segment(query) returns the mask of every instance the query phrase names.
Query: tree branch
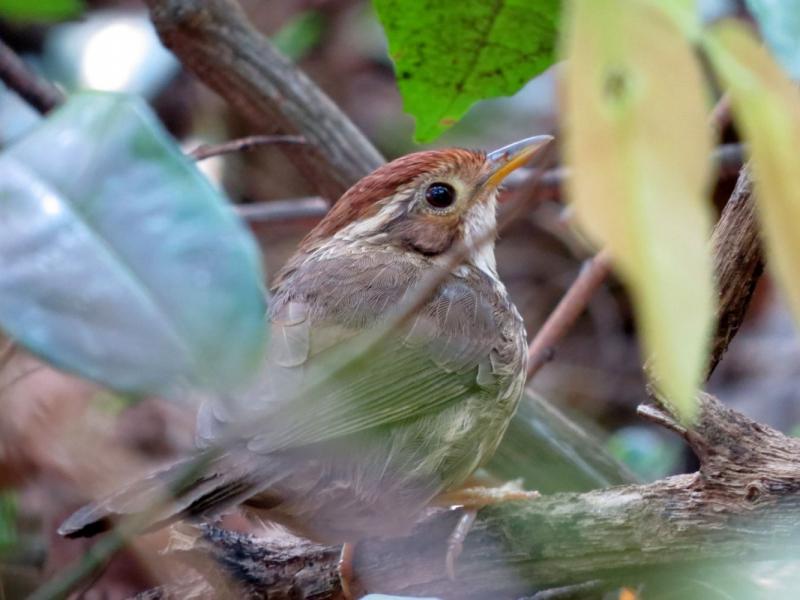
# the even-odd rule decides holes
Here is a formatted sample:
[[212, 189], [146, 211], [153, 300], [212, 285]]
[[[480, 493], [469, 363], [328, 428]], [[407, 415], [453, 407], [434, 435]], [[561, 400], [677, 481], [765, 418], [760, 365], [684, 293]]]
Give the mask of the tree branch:
[[714, 250], [714, 266], [717, 277], [717, 288], [719, 296], [718, 327], [712, 343], [709, 375], [713, 372], [742, 323], [757, 282], [763, 270], [763, 253], [760, 241], [760, 234], [752, 192], [750, 168], [746, 165], [742, 170], [734, 190], [713, 233], [711, 243]]
[[254, 135], [214, 145], [203, 144], [191, 151], [190, 155], [194, 160], [199, 161], [212, 157], [227, 154], [246, 151], [260, 146], [269, 145], [292, 144], [305, 144], [308, 142], [301, 136], [272, 136]]
[[[548, 589], [602, 582], [606, 589], [673, 572], [680, 565], [736, 563], [756, 556], [760, 559], [800, 557], [800, 523], [795, 516], [800, 504], [800, 441], [754, 423], [706, 394], [701, 396], [701, 415], [696, 425], [682, 432], [701, 462], [700, 472], [668, 478], [648, 485], [624, 486], [580, 494], [556, 494], [535, 500], [504, 503], [481, 511], [459, 560], [456, 582], [449, 581], [443, 566], [447, 539], [459, 517], [455, 511], [438, 512], [421, 521], [408, 538], [359, 543], [354, 568], [366, 589], [390, 594], [433, 596], [446, 599], [514, 599]], [[210, 557], [228, 575], [228, 584], [240, 598], [266, 598], [277, 600], [304, 598], [339, 600], [335, 549], [282, 539], [262, 541], [204, 526], [192, 542], [173, 549], [173, 554], [191, 564]], [[209, 588], [202, 597], [220, 597]], [[312, 576], [303, 568], [311, 564]], [[174, 597], [165, 589], [163, 598]]]
[[585, 262], [578, 277], [574, 282], [538, 332], [529, 346], [528, 351], [528, 365], [527, 378], [531, 378], [548, 362], [555, 356], [555, 344], [566, 335], [586, 308], [594, 294], [612, 271], [609, 254], [604, 250]]
[[383, 158], [367, 139], [323, 92], [250, 23], [245, 13], [234, 0], [145, 0], [156, 28], [164, 44], [174, 52], [184, 65], [261, 129], [271, 134], [303, 134], [310, 146], [287, 146], [281, 148], [297, 168], [322, 196], [334, 201], [354, 183], [384, 163]]
[[16, 92], [35, 109], [41, 113], [46, 113], [63, 103], [64, 97], [60, 90], [53, 84], [40, 76], [34, 71], [10, 48], [0, 40], [0, 78], [8, 87]]

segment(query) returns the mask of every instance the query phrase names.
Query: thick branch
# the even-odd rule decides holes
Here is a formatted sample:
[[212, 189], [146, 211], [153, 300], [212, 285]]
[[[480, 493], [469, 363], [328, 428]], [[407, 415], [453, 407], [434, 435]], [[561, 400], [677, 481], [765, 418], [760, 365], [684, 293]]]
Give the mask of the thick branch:
[[320, 195], [334, 201], [355, 182], [381, 165], [384, 159], [365, 137], [327, 96], [303, 73], [276, 49], [274, 45], [253, 26], [235, 0], [146, 0], [153, 21], [164, 44], [176, 54], [184, 65], [266, 133], [301, 134], [308, 140], [310, 146], [283, 146], [283, 150]]
[[[702, 462], [700, 473], [669, 478], [649, 485], [626, 486], [580, 494], [556, 494], [531, 501], [512, 502], [482, 510], [469, 535], [458, 564], [457, 581], [450, 582], [443, 567], [446, 543], [459, 515], [454, 512], [438, 512], [419, 523], [411, 536], [401, 539], [363, 542], [357, 548], [355, 568], [361, 583], [370, 591], [402, 595], [423, 595], [451, 599], [515, 599], [539, 591], [601, 580], [605, 587], [638, 582], [688, 564], [734, 562], [755, 556], [761, 559], [800, 556], [800, 524], [795, 515], [800, 506], [800, 441], [754, 423], [704, 394], [699, 424], [683, 434]], [[337, 599], [336, 550], [282, 540], [260, 542], [248, 537], [207, 528], [192, 542], [174, 550], [174, 554], [195, 565], [198, 559], [212, 557], [225, 571], [238, 597], [264, 598], [268, 589], [270, 600], [287, 600], [291, 598]], [[219, 597], [209, 587], [205, 597]]]

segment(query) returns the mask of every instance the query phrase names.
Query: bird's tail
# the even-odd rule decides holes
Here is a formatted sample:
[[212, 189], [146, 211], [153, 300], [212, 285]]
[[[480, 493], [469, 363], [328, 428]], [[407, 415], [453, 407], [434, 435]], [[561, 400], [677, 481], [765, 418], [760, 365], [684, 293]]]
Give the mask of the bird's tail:
[[179, 462], [131, 485], [102, 500], [79, 509], [61, 525], [58, 531], [60, 535], [70, 538], [90, 537], [109, 530], [121, 519], [131, 517], [141, 519], [137, 524], [142, 530], [151, 531], [182, 519], [197, 519], [217, 516], [261, 490], [269, 483], [254, 463], [255, 456], [237, 456], [230, 453], [216, 457], [207, 452], [195, 458]]

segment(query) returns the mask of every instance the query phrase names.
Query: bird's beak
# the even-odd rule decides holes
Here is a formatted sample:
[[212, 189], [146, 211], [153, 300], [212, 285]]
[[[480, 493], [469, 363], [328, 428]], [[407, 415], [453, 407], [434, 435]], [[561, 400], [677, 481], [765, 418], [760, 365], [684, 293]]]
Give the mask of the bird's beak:
[[487, 158], [495, 165], [494, 169], [487, 179], [486, 184], [495, 187], [499, 186], [504, 178], [510, 173], [528, 162], [554, 139], [551, 135], [542, 135], [525, 139], [511, 144], [488, 154]]

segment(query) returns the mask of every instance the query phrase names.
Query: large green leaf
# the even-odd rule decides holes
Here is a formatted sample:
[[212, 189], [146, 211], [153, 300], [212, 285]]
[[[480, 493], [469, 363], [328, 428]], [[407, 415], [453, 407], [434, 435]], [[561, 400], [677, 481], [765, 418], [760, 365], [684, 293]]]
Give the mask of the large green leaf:
[[416, 140], [423, 143], [432, 140], [460, 119], [475, 101], [515, 93], [527, 82], [553, 64], [557, 32], [559, 0], [464, 0], [456, 3], [446, 0], [374, 0], [375, 7], [388, 37], [389, 51], [394, 62], [405, 111], [416, 118]]
[[58, 20], [75, 17], [83, 11], [84, 5], [83, 0], [0, 0], [0, 17], [27, 21], [34, 20]]
[[75, 96], [19, 142], [0, 154], [0, 325], [33, 352], [56, 365], [125, 392], [170, 394], [186, 383], [225, 392], [241, 383], [259, 364], [263, 344], [264, 312], [260, 258], [257, 245], [223, 198], [180, 151], [143, 100], [122, 95], [94, 93]]
[[571, 5], [566, 42], [566, 92], [564, 97], [565, 157], [574, 174], [568, 190], [580, 226], [597, 244], [607, 247], [632, 296], [645, 355], [652, 360], [652, 372], [665, 394], [687, 415], [693, 406], [695, 393], [705, 373], [713, 311], [712, 269], [708, 241], [712, 222], [710, 204], [706, 198], [709, 181], [711, 138], [706, 119], [707, 103], [701, 69], [678, 24], [650, 0], [575, 0]]
[[796, 79], [800, 78], [800, 0], [745, 0], [746, 4], [758, 22], [761, 33], [784, 68]]
[[706, 39], [706, 50], [715, 70], [731, 94], [734, 116], [748, 144], [754, 175], [754, 182], [770, 266], [774, 269], [789, 300], [796, 318], [800, 318], [800, 237], [797, 232], [800, 219], [800, 92], [746, 26], [729, 20], [711, 29]]

